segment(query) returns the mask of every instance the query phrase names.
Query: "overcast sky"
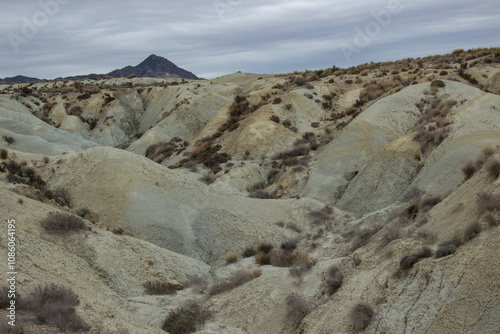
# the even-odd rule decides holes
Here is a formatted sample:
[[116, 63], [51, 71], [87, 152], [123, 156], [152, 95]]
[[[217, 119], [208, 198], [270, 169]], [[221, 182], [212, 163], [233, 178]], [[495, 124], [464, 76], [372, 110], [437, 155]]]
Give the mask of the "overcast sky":
[[152, 0], [130, 1], [95, 0], [0, 0], [0, 77], [22, 75], [49, 79], [64, 76], [94, 73], [105, 73], [129, 65], [135, 66], [151, 54], [165, 57], [179, 66], [201, 77], [210, 78], [239, 71], [257, 73], [280, 73], [337, 66], [346, 67], [372, 61], [384, 61], [446, 53], [458, 48], [468, 48], [500, 46], [500, 8], [498, 0], [390, 0], [300, 0]]

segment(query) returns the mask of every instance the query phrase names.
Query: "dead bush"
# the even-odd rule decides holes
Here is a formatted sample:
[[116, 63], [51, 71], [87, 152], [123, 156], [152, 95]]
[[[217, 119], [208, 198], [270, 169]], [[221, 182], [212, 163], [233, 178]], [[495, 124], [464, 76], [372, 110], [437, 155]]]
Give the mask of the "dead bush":
[[48, 216], [41, 221], [42, 226], [46, 231], [55, 232], [65, 232], [84, 229], [86, 228], [85, 222], [79, 217], [68, 213], [58, 212], [49, 212]]
[[65, 331], [73, 332], [90, 330], [90, 326], [77, 314], [75, 308], [80, 302], [78, 296], [73, 292], [71, 288], [59, 287], [53, 284], [43, 286], [39, 285], [34, 290], [22, 303], [22, 308], [34, 313], [39, 322], [52, 324]]
[[400, 269], [404, 270], [407, 269], [411, 268], [412, 266], [423, 258], [431, 257], [432, 255], [432, 250], [428, 247], [421, 247], [417, 252], [412, 254], [406, 255], [400, 260]]
[[143, 286], [145, 289], [146, 293], [150, 294], [151, 295], [166, 295], [175, 294], [177, 291], [170, 283], [162, 280], [157, 280], [155, 281], [148, 281], [143, 284]]
[[231, 251], [224, 254], [223, 259], [227, 266], [229, 264], [236, 263], [238, 260], [238, 253], [233, 251]]
[[487, 226], [493, 227], [498, 225], [500, 221], [496, 219], [494, 215], [490, 212], [488, 212], [484, 214], [481, 219], [489, 225]]
[[476, 164], [471, 160], [465, 162], [463, 166], [462, 165], [461, 170], [465, 177], [465, 180], [467, 180], [471, 178], [477, 170]]
[[374, 315], [374, 311], [372, 307], [368, 303], [364, 302], [359, 302], [350, 310], [349, 315], [350, 322], [352, 327], [354, 331], [359, 332], [367, 328], [372, 319]]
[[53, 198], [59, 205], [64, 206], [71, 208], [72, 204], [71, 206], [72, 197], [70, 193], [67, 189], [60, 187], [54, 188], [56, 189], [51, 190]]
[[165, 331], [174, 334], [186, 334], [195, 332], [210, 318], [211, 314], [209, 311], [202, 307], [198, 301], [191, 300], [186, 302], [181, 306], [175, 310], [171, 311], [163, 323], [162, 328]]
[[291, 276], [298, 278], [301, 278], [303, 274], [311, 269], [317, 262], [315, 259], [309, 259], [308, 261], [300, 264], [296, 264], [292, 266], [289, 270]]
[[479, 234], [481, 230], [481, 228], [478, 222], [471, 222], [464, 228], [462, 238], [463, 242], [467, 242], [471, 240]]
[[489, 176], [494, 179], [497, 179], [500, 175], [500, 161], [496, 159], [492, 158], [489, 158], [486, 162], [485, 164], [485, 168], [488, 175]]
[[208, 185], [212, 184], [215, 180], [216, 179], [214, 174], [211, 172], [204, 175], [199, 180], [207, 185]]
[[326, 291], [329, 296], [330, 296], [336, 292], [342, 285], [344, 277], [343, 273], [340, 270], [337, 266], [333, 266], [329, 268], [328, 272], [328, 276], [326, 280]]
[[308, 216], [312, 218], [314, 224], [319, 224], [326, 223], [332, 219], [333, 210], [331, 206], [327, 205], [326, 205], [322, 208], [313, 210], [308, 213]]
[[435, 256], [436, 259], [450, 255], [456, 252], [457, 248], [456, 244], [455, 246], [451, 241], [446, 241], [438, 245]]
[[356, 233], [355, 237], [352, 242], [350, 247], [350, 251], [352, 252], [363, 246], [367, 245], [371, 240], [374, 235], [380, 230], [380, 227], [373, 227], [375, 228], [367, 229], [361, 229], [358, 231], [354, 233]]
[[476, 196], [478, 196], [476, 200], [476, 205], [478, 212], [478, 216], [482, 216], [484, 213], [488, 212], [492, 212], [499, 211], [500, 209], [500, 194], [495, 195], [490, 191], [482, 191]]
[[384, 227], [384, 232], [382, 235], [382, 245], [386, 246], [387, 245], [394, 240], [399, 239], [401, 235], [401, 228], [400, 224], [396, 222]]
[[287, 307], [286, 320], [290, 325], [294, 329], [298, 327], [304, 318], [308, 315], [312, 308], [308, 302], [301, 296], [296, 293], [293, 293], [287, 296], [286, 301]]

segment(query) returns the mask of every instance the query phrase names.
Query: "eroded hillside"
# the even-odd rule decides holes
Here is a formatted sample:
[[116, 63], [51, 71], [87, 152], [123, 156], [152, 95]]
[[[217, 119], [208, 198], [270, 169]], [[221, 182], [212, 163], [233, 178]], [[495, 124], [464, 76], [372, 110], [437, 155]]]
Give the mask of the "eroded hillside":
[[[26, 333], [77, 331], [96, 333], [315, 333], [349, 333], [361, 330], [370, 333], [496, 333], [500, 331], [500, 270], [497, 247], [500, 240], [500, 49], [480, 49], [440, 56], [277, 75], [234, 74], [210, 80], [193, 81], [145, 78], [63, 80], [24, 84], [0, 85], [0, 156], [2, 220], [17, 220], [17, 288], [21, 295], [18, 318]], [[51, 283], [61, 289], [69, 286], [79, 298], [64, 317], [56, 319], [36, 297], [36, 288]], [[2, 231], [0, 257], [7, 259], [6, 229]]]

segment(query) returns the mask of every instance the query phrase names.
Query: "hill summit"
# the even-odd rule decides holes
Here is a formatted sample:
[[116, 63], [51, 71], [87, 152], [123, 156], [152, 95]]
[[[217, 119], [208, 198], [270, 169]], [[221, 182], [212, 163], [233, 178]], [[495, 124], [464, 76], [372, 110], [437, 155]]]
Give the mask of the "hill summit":
[[193, 73], [179, 67], [167, 59], [153, 54], [136, 66], [129, 66], [115, 70], [107, 74], [107, 76], [115, 77], [128, 76], [134, 74], [139, 77], [152, 77], [156, 78], [169, 77], [176, 77], [188, 79], [199, 79]]

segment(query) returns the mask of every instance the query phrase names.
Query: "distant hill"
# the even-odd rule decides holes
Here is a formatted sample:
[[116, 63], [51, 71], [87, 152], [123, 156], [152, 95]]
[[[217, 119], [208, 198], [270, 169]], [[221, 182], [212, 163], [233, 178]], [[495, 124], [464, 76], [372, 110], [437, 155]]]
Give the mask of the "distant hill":
[[26, 83], [38, 81], [44, 81], [41, 79], [31, 77], [21, 76], [23, 75], [18, 75], [18, 76], [3, 78], [5, 79], [0, 79], [0, 82], [13, 83], [19, 82], [22, 83]]
[[101, 78], [107, 76], [115, 78], [123, 77], [127, 77], [134, 74], [138, 77], [168, 78], [180, 78], [197, 80], [199, 78], [191, 72], [184, 69], [180, 68], [170, 61], [168, 59], [152, 54], [142, 62], [136, 66], [127, 66], [123, 68], [115, 70], [106, 74], [94, 74], [66, 77], [65, 79]]
[[[90, 74], [67, 77], [63, 79], [75, 79], [98, 78], [102, 78], [107, 76], [115, 78], [123, 77], [127, 77], [134, 74], [138, 77], [169, 78], [180, 78], [198, 80], [199, 78], [194, 74], [184, 69], [180, 68], [170, 61], [168, 59], [152, 54], [142, 62], [136, 66], [127, 66], [123, 68], [115, 70], [106, 74]], [[0, 82], [5, 82], [9, 83], [20, 82], [24, 83], [36, 81], [43, 81], [42, 79], [25, 77], [26, 76], [17, 76], [9, 78], [0, 79]]]

